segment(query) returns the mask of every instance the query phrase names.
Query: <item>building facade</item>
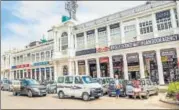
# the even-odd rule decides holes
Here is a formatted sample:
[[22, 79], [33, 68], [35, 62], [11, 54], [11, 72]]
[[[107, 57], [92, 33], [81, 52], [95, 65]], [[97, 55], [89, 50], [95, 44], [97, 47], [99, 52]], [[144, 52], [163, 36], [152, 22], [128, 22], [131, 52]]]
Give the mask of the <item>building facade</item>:
[[[51, 58], [53, 68], [52, 75], [54, 80], [57, 80], [57, 76], [68, 75], [81, 75], [85, 74], [94, 77], [114, 77], [115, 74], [119, 74], [120, 78], [127, 79], [149, 78], [154, 81], [160, 84], [166, 84], [174, 80], [179, 80], [179, 1], [156, 1], [154, 2], [148, 2], [145, 4], [126, 10], [119, 12], [91, 21], [81, 24], [77, 24], [75, 20], [70, 20], [54, 26], [48, 31], [49, 35], [49, 38], [53, 39], [53, 41], [50, 45], [53, 49], [53, 55]], [[27, 50], [29, 49], [24, 50], [26, 54], [29, 53], [34, 53], [36, 49], [39, 51], [44, 51], [43, 46], [38, 48], [36, 47], [33, 52], [30, 52], [34, 49]], [[18, 57], [20, 58], [21, 54], [15, 52], [13, 55], [13, 61], [16, 61]], [[37, 73], [34, 74], [39, 74], [37, 68], [41, 68], [41, 66], [33, 67]], [[19, 69], [15, 69], [17, 74], [21, 74]], [[32, 58], [28, 63], [35, 63]], [[41, 74], [41, 76], [35, 76], [40, 78], [45, 74]], [[11, 72], [14, 71], [13, 75], [15, 75], [15, 71], [11, 69]], [[15, 67], [18, 64], [13, 63]], [[32, 67], [31, 70], [26, 70], [33, 72]]]

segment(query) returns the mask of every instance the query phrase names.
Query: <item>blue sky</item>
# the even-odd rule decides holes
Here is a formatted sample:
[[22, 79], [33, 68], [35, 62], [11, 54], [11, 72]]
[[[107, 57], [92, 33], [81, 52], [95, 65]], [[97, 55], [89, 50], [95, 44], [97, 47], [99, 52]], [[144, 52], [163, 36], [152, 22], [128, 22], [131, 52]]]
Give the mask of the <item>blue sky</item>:
[[[47, 30], [49, 29], [54, 25], [58, 25], [61, 21], [61, 15], [67, 15], [67, 13], [65, 10], [64, 6], [65, 2], [63, 1], [4, 1], [2, 2], [1, 3], [1, 53], [3, 53], [9, 49], [18, 48], [18, 49], [22, 49], [32, 41], [41, 39], [43, 35], [44, 34], [47, 38]], [[79, 23], [85, 22], [91, 20], [110, 14], [130, 8], [141, 4], [145, 3], [145, 1], [79, 1], [78, 4], [79, 6], [77, 10], [77, 18]]]

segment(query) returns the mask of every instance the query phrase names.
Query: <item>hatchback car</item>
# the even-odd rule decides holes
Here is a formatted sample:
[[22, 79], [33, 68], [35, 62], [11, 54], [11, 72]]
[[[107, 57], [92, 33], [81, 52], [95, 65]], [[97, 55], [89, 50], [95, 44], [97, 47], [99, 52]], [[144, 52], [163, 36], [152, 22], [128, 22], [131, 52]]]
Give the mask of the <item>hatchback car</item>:
[[41, 96], [46, 96], [47, 92], [46, 91], [46, 86], [38, 84], [40, 83], [35, 80], [31, 79], [23, 79], [21, 80], [20, 81], [20, 85], [18, 85], [18, 84], [14, 86], [13, 91], [13, 95], [15, 95], [15, 96], [19, 94], [19, 95], [24, 94], [22, 95], [27, 95], [28, 97], [32, 97], [36, 95]]
[[[141, 86], [141, 94], [140, 92], [141, 96], [142, 96], [146, 98], [147, 99], [148, 99], [150, 95], [158, 95], [159, 90], [156, 84], [154, 83], [149, 79], [139, 79], [141, 80], [137, 80], [139, 81], [139, 85]], [[135, 89], [133, 82], [134, 81], [131, 81], [127, 84], [126, 89], [126, 95], [130, 97], [133, 97], [134, 95], [134, 87]]]
[[10, 80], [6, 79], [3, 79], [2, 82], [1, 86], [1, 90], [5, 91], [9, 91], [11, 87], [11, 83], [12, 84]]

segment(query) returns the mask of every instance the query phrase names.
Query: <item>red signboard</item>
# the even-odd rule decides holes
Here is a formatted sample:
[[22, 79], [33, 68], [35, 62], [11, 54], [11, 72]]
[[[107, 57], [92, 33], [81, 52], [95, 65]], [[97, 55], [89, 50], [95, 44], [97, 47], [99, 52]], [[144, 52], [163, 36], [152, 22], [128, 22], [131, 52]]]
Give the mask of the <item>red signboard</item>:
[[27, 64], [22, 64], [24, 65], [17, 65], [16, 68], [20, 68], [29, 67], [31, 65]]
[[96, 52], [104, 52], [109, 51], [109, 47], [105, 47], [103, 48], [98, 48], [97, 47]]
[[107, 57], [103, 57], [105, 58], [100, 58], [100, 63], [108, 63], [109, 62], [109, 58]]

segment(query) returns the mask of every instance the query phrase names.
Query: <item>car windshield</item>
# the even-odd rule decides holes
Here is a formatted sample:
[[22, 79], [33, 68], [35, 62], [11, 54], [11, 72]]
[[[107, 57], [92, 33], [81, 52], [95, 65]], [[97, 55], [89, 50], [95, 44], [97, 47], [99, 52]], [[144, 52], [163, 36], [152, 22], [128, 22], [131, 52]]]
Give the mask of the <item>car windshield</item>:
[[88, 84], [91, 83], [95, 83], [95, 81], [91, 78], [93, 77], [87, 76], [82, 76], [82, 80], [86, 83]]
[[30, 85], [40, 85], [38, 84], [40, 83], [35, 80], [27, 80], [27, 84]]

